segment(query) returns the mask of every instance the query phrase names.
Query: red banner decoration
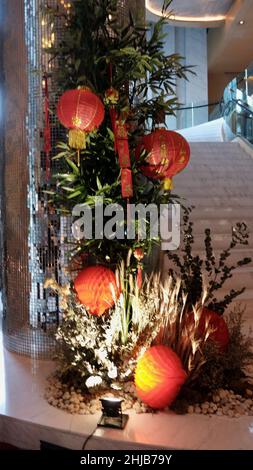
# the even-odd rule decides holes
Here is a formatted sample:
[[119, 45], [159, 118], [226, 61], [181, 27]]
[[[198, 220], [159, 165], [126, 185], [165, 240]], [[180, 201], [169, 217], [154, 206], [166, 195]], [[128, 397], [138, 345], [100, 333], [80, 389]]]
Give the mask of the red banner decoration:
[[121, 181], [122, 197], [125, 198], [129, 198], [133, 197], [133, 188], [132, 177], [132, 173], [131, 169], [126, 168], [122, 168], [121, 173]]
[[116, 121], [115, 134], [115, 138], [117, 151], [119, 160], [119, 164], [121, 169], [122, 196], [124, 198], [129, 198], [133, 196], [133, 188], [130, 155], [128, 139], [128, 133], [126, 123], [122, 117], [118, 117]]
[[50, 176], [50, 153], [52, 149], [51, 140], [50, 118], [49, 117], [49, 96], [48, 81], [48, 77], [46, 76], [44, 77], [45, 97], [45, 110], [44, 108], [45, 116], [44, 138], [44, 151], [46, 155], [46, 179], [49, 180]]
[[115, 134], [116, 146], [119, 158], [119, 163], [121, 168], [128, 168], [131, 166], [130, 157], [128, 138], [128, 133], [126, 124], [122, 118], [118, 117], [116, 120], [115, 130]]
[[[115, 151], [118, 155], [119, 161], [119, 165], [121, 169], [121, 184], [122, 190], [121, 190], [123, 198], [128, 198], [133, 196], [133, 190], [131, 166], [130, 153], [129, 149], [128, 134], [127, 128], [125, 120], [122, 115], [118, 115], [115, 107], [119, 100], [119, 92], [111, 86], [105, 93], [104, 101], [109, 107], [109, 111], [112, 125], [112, 129], [114, 134], [114, 147]], [[112, 85], [113, 72], [112, 74], [112, 64], [110, 64], [109, 69], [110, 81]]]
[[128, 140], [117, 140], [117, 148], [119, 160], [119, 164], [121, 168], [130, 168], [131, 164], [130, 160], [130, 156], [129, 149]]

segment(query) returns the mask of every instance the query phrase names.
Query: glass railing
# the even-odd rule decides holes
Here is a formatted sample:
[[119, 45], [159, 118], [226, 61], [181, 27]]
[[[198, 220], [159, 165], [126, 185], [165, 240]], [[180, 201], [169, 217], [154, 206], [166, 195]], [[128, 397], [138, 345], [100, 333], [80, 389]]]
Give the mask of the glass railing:
[[250, 65], [244, 72], [240, 74], [228, 84], [224, 91], [222, 106], [222, 113], [227, 124], [230, 128], [234, 135], [243, 137], [253, 143], [253, 65]]
[[210, 112], [217, 103], [211, 104], [206, 104], [206, 102], [202, 102], [198, 101], [199, 102], [193, 102], [186, 104], [182, 104], [175, 112], [175, 116], [169, 116], [166, 121], [168, 128], [176, 130], [177, 129], [183, 129], [196, 126], [205, 123], [209, 120], [209, 116]]
[[169, 117], [167, 124], [170, 129], [180, 129], [192, 127], [201, 124], [223, 117], [230, 131], [231, 138], [238, 136], [244, 137], [253, 144], [253, 63], [244, 72], [240, 74], [228, 84], [224, 91], [223, 97], [220, 102], [208, 104], [204, 103], [191, 103], [187, 105], [182, 105], [176, 110], [175, 117]]

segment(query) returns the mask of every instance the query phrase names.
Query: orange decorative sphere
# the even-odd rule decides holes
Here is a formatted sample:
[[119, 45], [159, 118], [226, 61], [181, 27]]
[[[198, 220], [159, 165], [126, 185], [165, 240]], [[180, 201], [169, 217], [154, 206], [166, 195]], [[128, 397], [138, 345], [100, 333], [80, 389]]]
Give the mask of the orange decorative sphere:
[[73, 129], [90, 132], [99, 127], [104, 118], [104, 106], [99, 97], [88, 88], [82, 88], [78, 89], [67, 90], [60, 98], [57, 107], [57, 114], [60, 121], [63, 126], [69, 129]]
[[189, 161], [190, 155], [190, 148], [188, 143], [185, 138], [176, 132], [163, 129], [158, 129], [153, 132], [143, 137], [141, 144], [137, 147], [136, 156], [138, 159], [143, 149], [149, 153], [146, 159], [146, 165], [142, 166], [141, 169], [144, 175], [152, 179], [161, 180], [168, 178], [170, 178], [185, 168]]
[[110, 308], [114, 305], [115, 301], [119, 296], [119, 289], [117, 286], [115, 274], [109, 269], [100, 265], [86, 267], [81, 271], [80, 271], [74, 282], [74, 287], [80, 302], [86, 307], [88, 312], [96, 316], [101, 316]]
[[[209, 340], [217, 344], [217, 345], [221, 351], [226, 351], [229, 341], [229, 331], [226, 323], [222, 316], [219, 315], [215, 312], [206, 308], [203, 308], [199, 322], [198, 329], [198, 333], [199, 337], [204, 337], [206, 332], [207, 328], [211, 328], [213, 331], [209, 336]], [[194, 322], [194, 313], [190, 313], [187, 321], [191, 323]]]
[[138, 361], [135, 373], [135, 382], [137, 395], [142, 401], [152, 408], [157, 409], [161, 409], [172, 404], [180, 390], [187, 377], [187, 375], [182, 366], [180, 359], [172, 349], [163, 345], [158, 345], [148, 349]]

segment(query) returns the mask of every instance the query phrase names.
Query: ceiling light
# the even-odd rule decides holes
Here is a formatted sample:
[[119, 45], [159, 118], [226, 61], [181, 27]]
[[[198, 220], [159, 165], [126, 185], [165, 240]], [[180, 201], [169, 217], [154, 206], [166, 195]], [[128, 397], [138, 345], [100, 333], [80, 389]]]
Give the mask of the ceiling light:
[[[201, 22], [199, 23], [221, 22], [225, 20], [227, 16], [223, 15], [219, 15], [201, 16], [200, 17], [196, 16], [185, 16], [173, 14], [169, 16], [169, 20], [173, 21], [184, 22]], [[166, 16], [162, 14], [162, 13], [161, 9], [153, 7], [150, 0], [145, 0], [146, 9], [151, 13], [152, 13], [157, 16]]]
[[239, 23], [239, 25], [244, 25], [245, 23], [245, 21], [244, 20], [240, 20]]

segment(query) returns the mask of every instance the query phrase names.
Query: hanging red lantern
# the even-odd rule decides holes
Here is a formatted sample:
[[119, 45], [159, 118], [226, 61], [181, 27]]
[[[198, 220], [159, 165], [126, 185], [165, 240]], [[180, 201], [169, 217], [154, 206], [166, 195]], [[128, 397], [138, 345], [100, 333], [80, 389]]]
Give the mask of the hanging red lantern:
[[172, 404], [179, 392], [184, 382], [186, 381], [187, 375], [182, 366], [180, 359], [172, 349], [164, 345], [158, 345], [148, 349], [138, 361], [135, 373], [135, 382], [137, 394], [142, 401], [152, 408], [161, 409]]
[[[199, 321], [197, 329], [198, 336], [204, 338], [207, 331], [211, 329], [212, 331], [207, 339], [217, 344], [220, 351], [224, 352], [227, 348], [229, 341], [229, 331], [226, 323], [222, 316], [219, 315], [215, 312], [206, 308], [203, 308]], [[194, 321], [194, 314], [192, 311], [188, 316], [187, 321], [187, 325], [193, 325]]]
[[86, 267], [81, 271], [80, 271], [74, 282], [74, 287], [80, 302], [86, 307], [88, 312], [96, 316], [101, 316], [110, 308], [114, 305], [115, 301], [119, 296], [119, 289], [116, 282], [115, 274], [110, 269], [100, 265]]
[[188, 142], [181, 135], [176, 132], [163, 129], [158, 129], [153, 132], [143, 137], [141, 144], [137, 147], [136, 156], [138, 160], [143, 149], [148, 152], [146, 159], [146, 164], [141, 167], [143, 174], [149, 178], [163, 181], [164, 189], [168, 190], [172, 188], [172, 184], [171, 177], [183, 170], [189, 161], [190, 155], [190, 148]]
[[89, 88], [84, 87], [79, 89], [68, 90], [60, 97], [57, 108], [57, 113], [59, 120], [63, 126], [69, 129], [69, 146], [79, 151], [86, 147], [86, 133], [92, 132], [100, 126], [104, 118], [104, 105], [98, 96], [92, 92]]

